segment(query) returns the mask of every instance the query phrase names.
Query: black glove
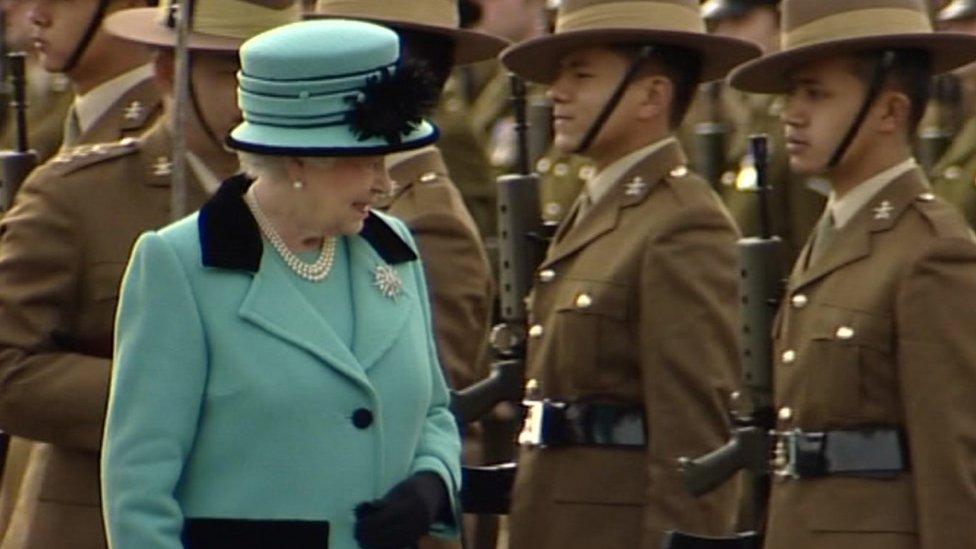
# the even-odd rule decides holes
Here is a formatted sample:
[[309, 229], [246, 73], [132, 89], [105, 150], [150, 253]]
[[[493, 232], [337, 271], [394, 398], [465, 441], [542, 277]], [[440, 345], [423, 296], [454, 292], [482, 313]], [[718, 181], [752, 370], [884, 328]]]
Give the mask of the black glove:
[[450, 510], [445, 508], [449, 500], [446, 486], [437, 474], [430, 472], [420, 472], [409, 477], [395, 486], [381, 499], [359, 504], [356, 508], [355, 538], [364, 549], [401, 549], [414, 546], [420, 537], [428, 533], [432, 524], [439, 515], [451, 516]]

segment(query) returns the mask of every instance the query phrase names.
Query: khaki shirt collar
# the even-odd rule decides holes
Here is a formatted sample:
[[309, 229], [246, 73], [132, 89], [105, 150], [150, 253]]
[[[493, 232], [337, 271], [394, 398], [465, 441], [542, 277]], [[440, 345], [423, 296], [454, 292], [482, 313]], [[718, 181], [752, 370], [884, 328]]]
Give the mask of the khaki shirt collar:
[[917, 164], [913, 156], [909, 158], [875, 175], [859, 184], [841, 198], [837, 198], [836, 194], [832, 191], [829, 197], [827, 207], [832, 216], [836, 229], [843, 228], [856, 214], [890, 183], [902, 175], [915, 168]]
[[79, 128], [82, 134], [90, 129], [107, 110], [126, 93], [137, 85], [152, 77], [153, 77], [153, 67], [150, 63], [135, 68], [99, 85], [83, 95], [76, 96], [73, 107], [78, 120]]
[[632, 152], [618, 159], [585, 183], [587, 193], [593, 205], [597, 204], [621, 178], [642, 160], [667, 145], [676, 142], [676, 138], [671, 135], [647, 146]]

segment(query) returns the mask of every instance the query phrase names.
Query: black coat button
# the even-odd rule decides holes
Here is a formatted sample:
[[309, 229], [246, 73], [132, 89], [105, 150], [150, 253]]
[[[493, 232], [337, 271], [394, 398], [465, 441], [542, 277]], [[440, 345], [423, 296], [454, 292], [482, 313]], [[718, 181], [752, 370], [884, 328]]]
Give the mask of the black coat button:
[[373, 423], [373, 415], [371, 411], [364, 408], [362, 408], [355, 410], [352, 416], [352, 422], [355, 427], [359, 429], [366, 429]]

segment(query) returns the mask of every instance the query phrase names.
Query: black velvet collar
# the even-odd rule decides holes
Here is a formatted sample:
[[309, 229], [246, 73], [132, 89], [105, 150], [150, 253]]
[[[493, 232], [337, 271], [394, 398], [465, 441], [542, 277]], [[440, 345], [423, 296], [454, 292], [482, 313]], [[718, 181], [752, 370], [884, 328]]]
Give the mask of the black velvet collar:
[[[198, 220], [203, 262], [204, 266], [258, 272], [263, 248], [259, 227], [241, 196], [253, 182], [244, 175], [236, 175], [223, 182], [215, 195], [202, 206]], [[407, 243], [383, 220], [374, 213], [370, 213], [360, 234], [388, 264], [396, 264], [416, 260], [417, 256]]]

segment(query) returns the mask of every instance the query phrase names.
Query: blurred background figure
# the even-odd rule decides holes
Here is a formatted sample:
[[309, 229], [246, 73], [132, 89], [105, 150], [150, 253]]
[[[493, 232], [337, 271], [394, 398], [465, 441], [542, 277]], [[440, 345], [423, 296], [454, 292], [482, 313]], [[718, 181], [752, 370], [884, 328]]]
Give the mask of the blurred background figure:
[[[976, 227], [976, 64], [971, 64], [950, 73], [934, 77], [931, 100], [918, 130], [917, 155], [921, 165], [926, 169], [934, 191], [959, 209], [970, 225]], [[952, 0], [935, 14], [935, 23], [941, 31], [966, 33], [976, 35], [976, 0]]]

